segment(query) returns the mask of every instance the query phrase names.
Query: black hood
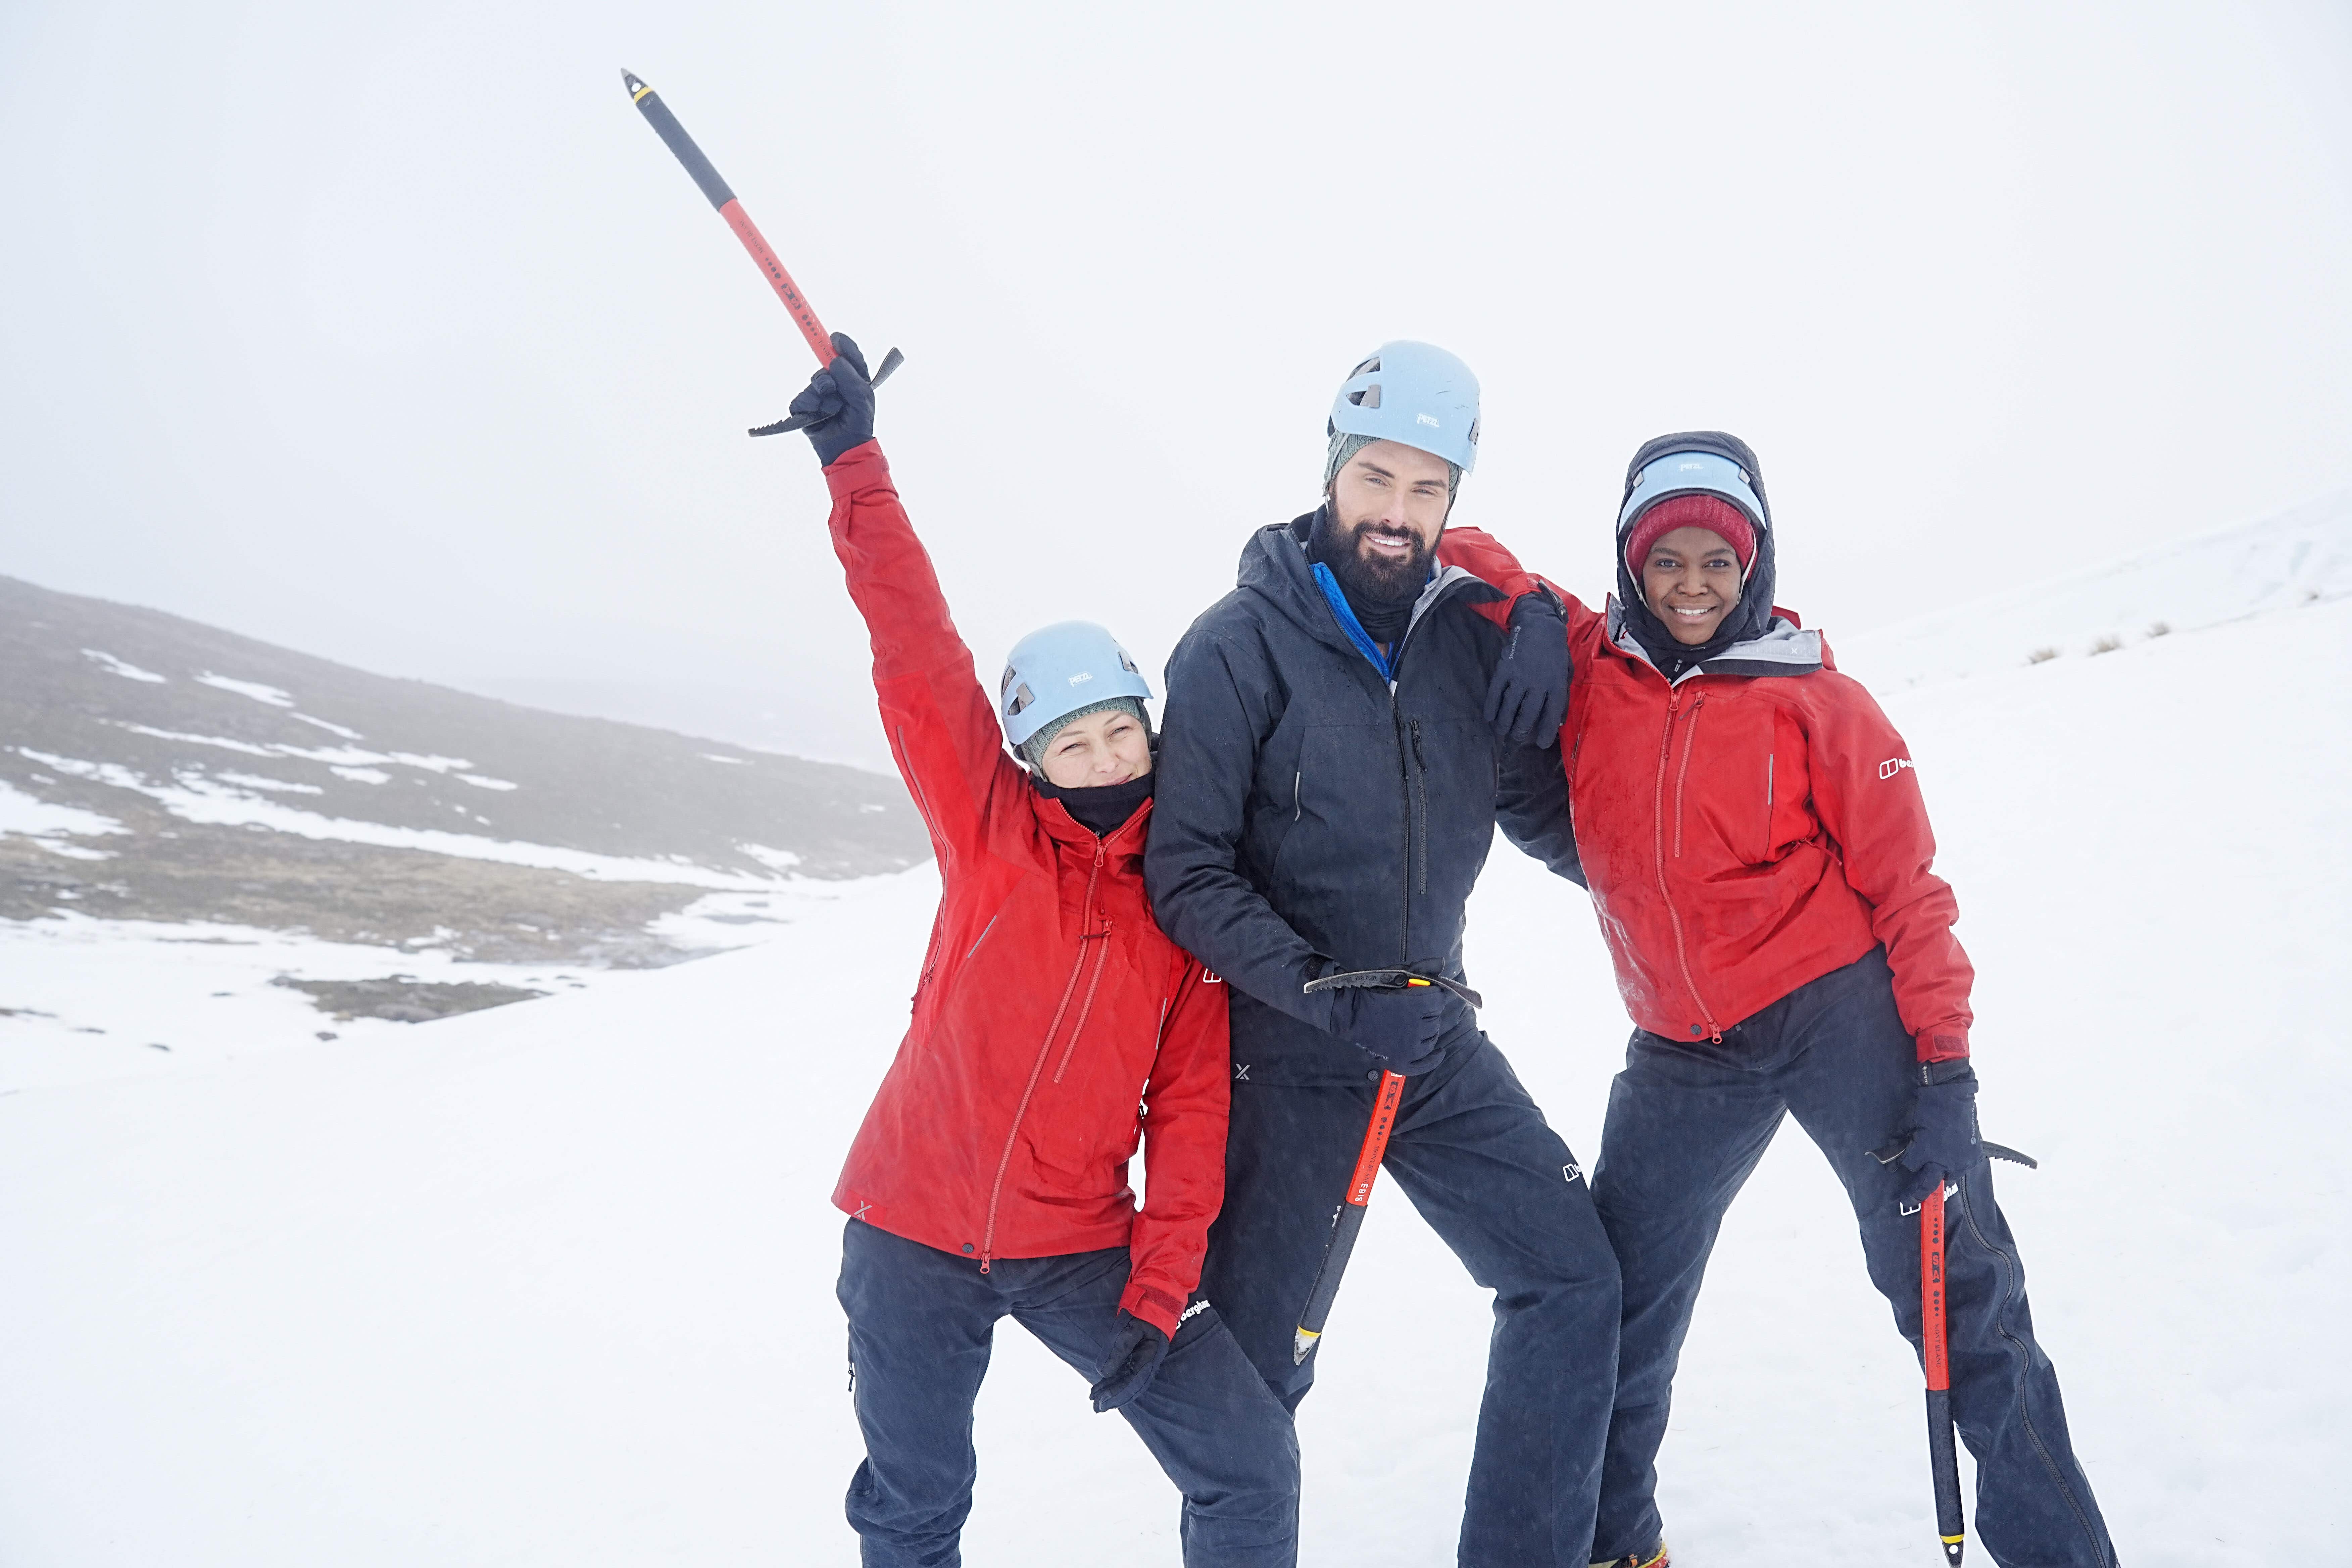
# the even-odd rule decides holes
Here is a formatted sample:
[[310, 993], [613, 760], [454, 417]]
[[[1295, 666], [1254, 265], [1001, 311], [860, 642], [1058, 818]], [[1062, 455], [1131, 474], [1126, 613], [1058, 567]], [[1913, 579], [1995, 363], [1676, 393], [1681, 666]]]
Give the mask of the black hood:
[[1769, 498], [1756, 456], [1744, 440], [1722, 431], [1687, 431], [1661, 436], [1643, 443], [1629, 464], [1620, 503], [1631, 495], [1643, 468], [1660, 457], [1677, 452], [1706, 452], [1729, 459], [1742, 467], [1765, 515], [1765, 526], [1758, 531], [1755, 558], [1740, 599], [1708, 643], [1694, 646], [1680, 644], [1647, 606], [1638, 581], [1625, 560], [1626, 530], [1613, 531], [1619, 597], [1627, 626], [1653, 661], [1672, 679], [1692, 666], [1703, 663], [1738, 644], [1761, 637], [1770, 626], [1776, 584], [1776, 527], [1772, 521]]

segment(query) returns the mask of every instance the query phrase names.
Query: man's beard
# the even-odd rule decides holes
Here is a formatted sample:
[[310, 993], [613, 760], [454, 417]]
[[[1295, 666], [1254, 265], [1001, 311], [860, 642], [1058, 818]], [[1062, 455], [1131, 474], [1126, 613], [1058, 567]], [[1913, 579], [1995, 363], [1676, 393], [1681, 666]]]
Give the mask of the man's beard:
[[[1332, 518], [1328, 524], [1328, 535], [1317, 558], [1328, 565], [1351, 597], [1382, 603], [1409, 603], [1417, 600], [1432, 574], [1435, 545], [1424, 547], [1411, 533], [1387, 529], [1370, 520], [1348, 529]], [[1388, 538], [1401, 538], [1413, 542], [1411, 552], [1404, 557], [1372, 556], [1366, 553], [1365, 538], [1375, 531]]]

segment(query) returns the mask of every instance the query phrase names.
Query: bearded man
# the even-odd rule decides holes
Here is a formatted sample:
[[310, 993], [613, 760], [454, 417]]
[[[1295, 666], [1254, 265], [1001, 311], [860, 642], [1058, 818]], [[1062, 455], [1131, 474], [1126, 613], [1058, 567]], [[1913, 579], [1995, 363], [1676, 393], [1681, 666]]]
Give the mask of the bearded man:
[[[1289, 523], [1259, 530], [1244, 551], [1237, 588], [1197, 619], [1171, 658], [1146, 878], [1158, 921], [1231, 986], [1233, 1077], [1224, 1207], [1211, 1232], [1202, 1289], [1275, 1393], [1295, 1411], [1314, 1380], [1312, 1351], [1294, 1360], [1295, 1335], [1385, 1069], [1407, 1077], [1383, 1166], [1495, 1301], [1496, 1322], [1460, 1545], [1468, 1568], [1585, 1568], [1615, 1376], [1620, 1276], [1580, 1166], [1462, 1001], [1445, 988], [1304, 990], [1331, 973], [1401, 967], [1461, 983], [1465, 903], [1500, 823], [1516, 844], [1564, 876], [1578, 877], [1557, 737], [1566, 704], [1568, 661], [1561, 604], [1537, 579], [1496, 570], [1493, 542], [1445, 522], [1477, 447], [1477, 384], [1462, 361], [1425, 343], [1390, 342], [1349, 374], [1330, 412], [1323, 505]], [[1459, 554], [1517, 595], [1507, 613], [1503, 593], [1447, 561]], [[1412, 1344], [1420, 1324], [1365, 1324], [1400, 1344]]]

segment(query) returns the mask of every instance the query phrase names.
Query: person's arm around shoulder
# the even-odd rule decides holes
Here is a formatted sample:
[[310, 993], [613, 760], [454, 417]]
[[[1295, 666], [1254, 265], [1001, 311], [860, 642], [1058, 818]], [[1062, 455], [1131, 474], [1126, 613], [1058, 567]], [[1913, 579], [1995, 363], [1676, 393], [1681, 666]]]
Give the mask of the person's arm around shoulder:
[[1566, 598], [1540, 577], [1525, 571], [1512, 552], [1484, 530], [1449, 527], [1441, 538], [1437, 557], [1442, 566], [1458, 566], [1505, 595], [1505, 601], [1479, 604], [1472, 608], [1503, 630], [1504, 645], [1492, 675], [1485, 704], [1486, 720], [1506, 745], [1548, 747], [1556, 740], [1567, 710], [1570, 671], [1567, 647]]
[[857, 346], [846, 335], [835, 335], [838, 357], [793, 402], [792, 412], [826, 415], [807, 431], [822, 460], [833, 503], [827, 525], [851, 595], [869, 630], [879, 708], [892, 754], [920, 810], [946, 873], [978, 847], [993, 792], [1021, 784], [1020, 770], [1005, 752], [996, 714], [953, 622], [933, 566], [900, 502], [881, 449], [873, 437], [874, 396]]
[[1827, 670], [1803, 679], [1808, 701], [1802, 706], [1814, 804], [1822, 824], [1841, 850], [1846, 880], [1872, 907], [1873, 931], [1886, 949], [1899, 1012], [1924, 1063], [1967, 1058], [1973, 969], [1953, 930], [1958, 910], [1953, 889], [1932, 870], [1936, 844], [1908, 747], [1866, 689], [1848, 677]]

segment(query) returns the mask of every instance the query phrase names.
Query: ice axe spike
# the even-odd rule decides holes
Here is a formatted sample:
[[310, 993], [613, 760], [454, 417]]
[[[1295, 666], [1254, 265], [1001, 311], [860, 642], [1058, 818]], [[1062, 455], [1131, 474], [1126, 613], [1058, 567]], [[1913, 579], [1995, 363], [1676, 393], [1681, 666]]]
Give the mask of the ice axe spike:
[[[822, 367], [830, 364], [836, 354], [830, 336], [806, 298], [711, 163], [651, 87], [625, 68], [624, 83], [637, 109], [740, 241], [789, 312]], [[765, 436], [804, 427], [821, 420], [803, 416], [749, 430], [751, 436]], [[895, 346], [887, 353], [871, 383], [878, 387], [905, 360]]]

